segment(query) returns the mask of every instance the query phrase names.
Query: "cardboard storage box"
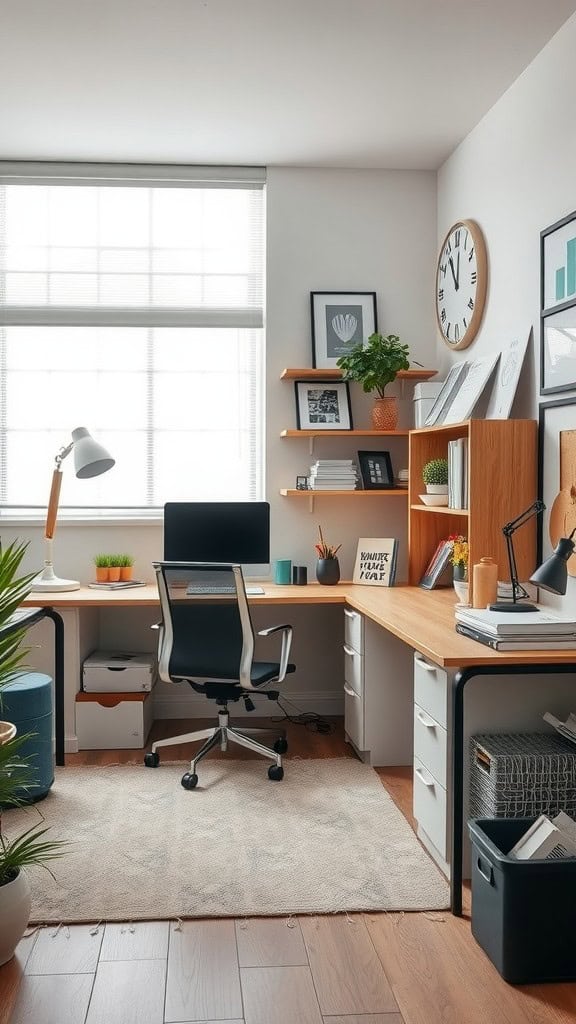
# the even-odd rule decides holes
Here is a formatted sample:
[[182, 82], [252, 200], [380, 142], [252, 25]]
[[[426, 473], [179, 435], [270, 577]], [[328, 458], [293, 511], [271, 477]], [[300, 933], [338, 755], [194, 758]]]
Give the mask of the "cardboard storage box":
[[114, 692], [149, 692], [154, 684], [156, 672], [156, 660], [153, 654], [137, 652], [94, 651], [83, 663], [82, 676], [82, 687], [85, 692], [99, 693]]
[[79, 749], [142, 748], [146, 743], [153, 720], [152, 699], [150, 693], [92, 693], [78, 692], [76, 696], [76, 727]]
[[443, 385], [443, 382], [436, 383], [428, 382], [424, 382], [415, 385], [414, 390], [414, 423], [416, 428], [424, 426], [425, 421]]

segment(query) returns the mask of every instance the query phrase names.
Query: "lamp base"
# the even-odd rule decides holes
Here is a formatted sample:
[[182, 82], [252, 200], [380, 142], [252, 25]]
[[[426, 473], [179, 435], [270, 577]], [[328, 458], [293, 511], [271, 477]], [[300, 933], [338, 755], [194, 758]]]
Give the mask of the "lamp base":
[[32, 593], [59, 592], [71, 591], [80, 589], [80, 582], [57, 577], [54, 572], [52, 563], [46, 562], [43, 570], [34, 580], [32, 586]]
[[489, 606], [489, 610], [499, 612], [515, 612], [519, 613], [532, 612], [536, 612], [540, 610], [537, 606], [529, 603], [517, 602], [513, 602], [497, 602]]

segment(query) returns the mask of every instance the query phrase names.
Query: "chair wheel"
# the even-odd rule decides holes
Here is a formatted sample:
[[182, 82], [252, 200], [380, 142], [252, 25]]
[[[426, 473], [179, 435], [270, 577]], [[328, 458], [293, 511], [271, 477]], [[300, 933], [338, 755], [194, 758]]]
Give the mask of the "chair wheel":
[[282, 767], [277, 765], [273, 765], [268, 768], [268, 778], [273, 781], [281, 781], [284, 775], [284, 771]]
[[198, 782], [198, 778], [197, 774], [193, 773], [186, 773], [182, 776], [181, 783], [182, 787], [187, 790], [191, 790], [196, 787]]
[[154, 768], [158, 767], [160, 759], [158, 752], [150, 752], [145, 755], [144, 762], [144, 766]]
[[273, 748], [275, 752], [282, 755], [286, 753], [288, 749], [288, 744], [286, 738], [280, 738], [273, 743]]

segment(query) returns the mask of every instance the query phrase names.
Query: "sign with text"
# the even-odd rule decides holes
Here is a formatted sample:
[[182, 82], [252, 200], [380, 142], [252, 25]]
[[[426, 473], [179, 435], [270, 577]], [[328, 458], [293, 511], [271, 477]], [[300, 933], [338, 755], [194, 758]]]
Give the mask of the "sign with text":
[[398, 542], [395, 538], [359, 538], [353, 577], [353, 583], [383, 586], [392, 586], [395, 580]]

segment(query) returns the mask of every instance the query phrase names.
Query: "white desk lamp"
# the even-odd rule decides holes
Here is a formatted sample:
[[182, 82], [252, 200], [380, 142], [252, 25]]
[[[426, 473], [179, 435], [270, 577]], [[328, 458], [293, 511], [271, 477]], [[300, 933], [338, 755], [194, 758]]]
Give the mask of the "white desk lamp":
[[48, 506], [45, 529], [46, 556], [43, 571], [34, 581], [33, 592], [61, 592], [79, 589], [81, 582], [57, 577], [54, 572], [52, 557], [53, 538], [55, 531], [62, 477], [61, 464], [73, 449], [76, 476], [81, 479], [97, 476], [111, 469], [116, 462], [103, 447], [93, 439], [85, 427], [80, 427], [72, 430], [72, 441], [66, 446], [61, 448], [55, 459], [55, 468], [53, 474]]

